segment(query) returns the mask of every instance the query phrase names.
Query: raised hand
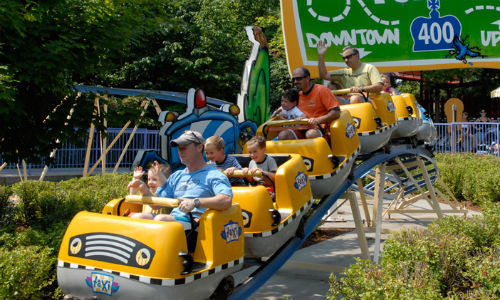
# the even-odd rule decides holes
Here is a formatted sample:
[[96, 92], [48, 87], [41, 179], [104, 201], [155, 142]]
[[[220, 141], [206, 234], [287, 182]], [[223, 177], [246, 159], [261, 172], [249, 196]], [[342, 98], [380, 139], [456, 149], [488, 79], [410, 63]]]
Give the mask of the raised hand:
[[133, 177], [134, 179], [138, 179], [141, 180], [145, 173], [142, 167], [140, 166], [139, 166], [135, 168], [133, 173]]
[[153, 173], [153, 174], [157, 176], [159, 180], [159, 185], [160, 187], [165, 185], [167, 181], [167, 179], [163, 172], [161, 172], [160, 167], [160, 163], [159, 165], [158, 161], [154, 161], [153, 165], [151, 166], [151, 170]]
[[325, 46], [325, 42], [321, 40], [319, 40], [317, 44], [317, 48], [318, 54], [319, 56], [323, 56], [325, 55], [327, 51], [327, 47]]

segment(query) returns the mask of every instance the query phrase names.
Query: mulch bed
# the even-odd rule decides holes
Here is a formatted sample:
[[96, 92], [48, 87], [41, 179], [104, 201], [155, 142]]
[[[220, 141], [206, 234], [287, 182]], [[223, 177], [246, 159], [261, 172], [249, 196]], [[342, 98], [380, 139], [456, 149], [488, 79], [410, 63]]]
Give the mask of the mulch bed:
[[315, 230], [304, 242], [300, 248], [304, 248], [309, 246], [337, 236], [354, 230], [356, 229], [350, 228], [322, 228]]

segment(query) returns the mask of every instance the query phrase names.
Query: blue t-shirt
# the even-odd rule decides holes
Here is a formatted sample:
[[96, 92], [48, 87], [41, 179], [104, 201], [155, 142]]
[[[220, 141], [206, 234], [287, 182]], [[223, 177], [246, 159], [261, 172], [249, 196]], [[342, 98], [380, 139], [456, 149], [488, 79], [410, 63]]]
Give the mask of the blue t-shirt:
[[[157, 189], [157, 195], [161, 197], [176, 198], [185, 198], [192, 199], [197, 198], [212, 197], [219, 194], [224, 194], [232, 196], [231, 186], [227, 177], [227, 176], [211, 165], [207, 165], [205, 168], [188, 174], [187, 168], [174, 172], [168, 179], [167, 184]], [[179, 217], [189, 222], [189, 215], [177, 207], [169, 214], [177, 218]], [[207, 208], [196, 208], [191, 212], [194, 218], [199, 218], [206, 209]]]

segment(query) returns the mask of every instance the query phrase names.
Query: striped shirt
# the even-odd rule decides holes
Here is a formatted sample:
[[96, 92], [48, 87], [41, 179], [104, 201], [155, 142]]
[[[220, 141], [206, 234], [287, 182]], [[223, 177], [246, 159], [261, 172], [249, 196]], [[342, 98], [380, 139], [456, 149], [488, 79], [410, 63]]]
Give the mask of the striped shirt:
[[[238, 169], [243, 169], [237, 160], [237, 159], [232, 156], [226, 155], [224, 159], [221, 163], [210, 161], [210, 164], [214, 166], [219, 169], [223, 170], [223, 171], [230, 167], [234, 167]], [[245, 183], [243, 179], [241, 178], [236, 178], [232, 177], [234, 178], [229, 178], [232, 185], [233, 184], [240, 185]]]

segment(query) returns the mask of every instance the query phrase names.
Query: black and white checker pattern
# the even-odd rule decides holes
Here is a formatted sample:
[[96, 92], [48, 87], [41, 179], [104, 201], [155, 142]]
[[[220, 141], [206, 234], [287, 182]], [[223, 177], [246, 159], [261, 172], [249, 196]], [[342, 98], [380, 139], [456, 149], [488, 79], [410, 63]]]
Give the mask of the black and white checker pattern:
[[349, 163], [357, 157], [361, 149], [361, 146], [358, 146], [358, 147], [354, 153], [338, 168], [333, 171], [332, 173], [323, 175], [313, 176], [312, 175], [310, 176], [309, 177], [310, 180], [318, 180], [327, 179], [334, 176], [335, 174], [349, 165]]
[[312, 198], [307, 202], [297, 211], [274, 229], [273, 230], [259, 233], [245, 233], [245, 237], [257, 238], [262, 237], [268, 237], [273, 235], [284, 229], [285, 227], [291, 223], [301, 215], [308, 209], [309, 209], [313, 202], [314, 202], [314, 198], [310, 197]]
[[104, 269], [81, 265], [65, 262], [58, 259], [58, 267], [62, 268], [77, 269], [83, 269], [93, 271], [100, 271], [108, 273], [125, 278], [138, 281], [147, 284], [166, 286], [174, 286], [181, 285], [193, 282], [193, 281], [207, 277], [211, 275], [244, 263], [244, 258], [242, 257], [237, 260], [232, 261], [222, 265], [217, 266], [214, 268], [184, 278], [174, 279], [169, 279], [153, 278], [141, 275], [135, 275], [123, 272], [120, 272]]
[[393, 123], [393, 124], [386, 126], [381, 129], [369, 132], [362, 132], [358, 133], [358, 136], [369, 136], [378, 134], [386, 131], [391, 129], [397, 125], [397, 123]]

